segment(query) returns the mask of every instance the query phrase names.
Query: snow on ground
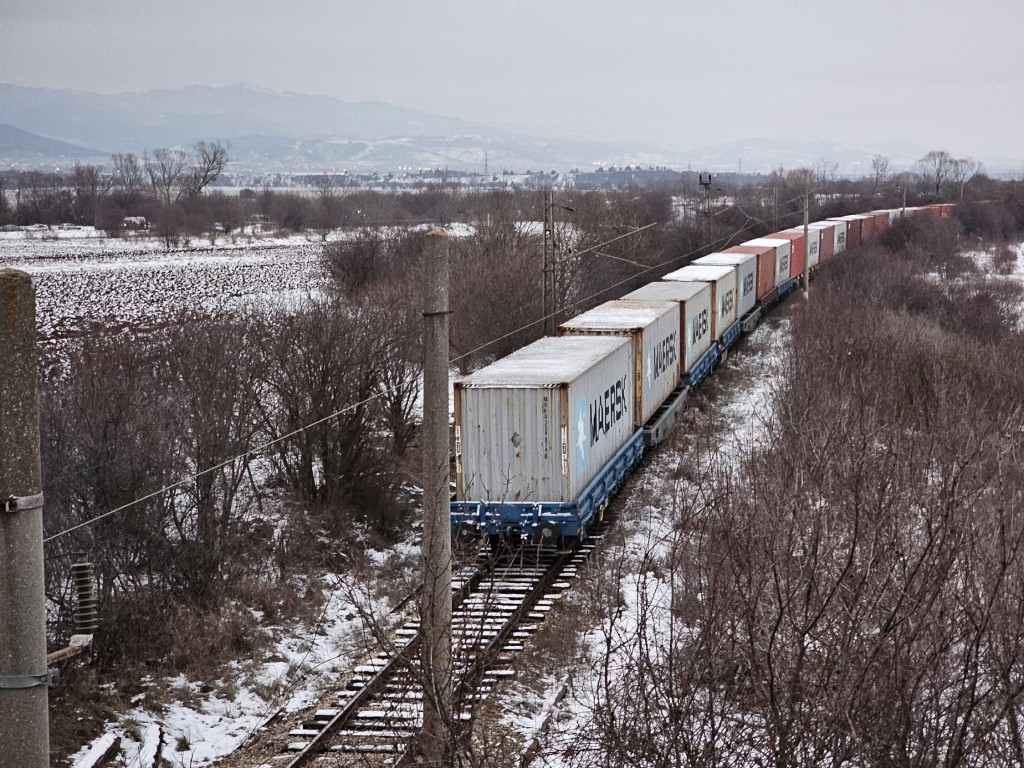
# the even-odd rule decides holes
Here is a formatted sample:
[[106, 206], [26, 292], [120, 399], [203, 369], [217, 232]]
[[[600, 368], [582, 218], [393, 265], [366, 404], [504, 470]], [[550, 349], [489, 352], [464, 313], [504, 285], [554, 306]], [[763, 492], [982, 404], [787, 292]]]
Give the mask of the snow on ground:
[[0, 240], [0, 266], [21, 269], [32, 275], [36, 287], [39, 334], [44, 341], [63, 339], [96, 328], [150, 328], [178, 317], [183, 312], [219, 313], [236, 308], [241, 304], [291, 292], [317, 290], [326, 279], [320, 261], [320, 245], [300, 240], [268, 244], [258, 240], [239, 246], [164, 251], [156, 240], [95, 239], [87, 236], [78, 240], [34, 241], [23, 243], [11, 238]]
[[[108, 724], [106, 732], [71, 757], [72, 768], [91, 768], [112, 740], [119, 737], [126, 766], [145, 768], [156, 765], [158, 753], [167, 765], [194, 768], [205, 766], [235, 750], [277, 711], [292, 712], [313, 705], [337, 677], [356, 663], [368, 647], [374, 647], [369, 629], [360, 618], [357, 602], [377, 616], [385, 615], [384, 602], [374, 598], [364, 605], [367, 592], [339, 579], [324, 579], [323, 589], [328, 597], [315, 627], [297, 625], [272, 628], [278, 638], [261, 663], [242, 659], [232, 664], [230, 678], [211, 682], [189, 680], [182, 676], [147, 681], [157, 695], [139, 694], [133, 701], [133, 708], [123, 714], [118, 722]], [[387, 562], [388, 553], [370, 553], [372, 561]]]
[[[707, 468], [732, 466], [740, 450], [747, 450], [765, 439], [769, 432], [771, 399], [775, 380], [780, 375], [790, 324], [784, 319], [760, 326], [746, 342], [746, 350], [727, 363], [744, 378], [742, 385], [726, 393], [712, 407], [711, 416], [725, 427], [715, 437], [718, 446], [695, 457], [674, 441], [669, 441], [642, 465], [618, 516], [627, 533], [622, 552], [628, 557], [649, 562], [663, 556], [678, 532], [673, 532], [673, 513], [677, 508], [677, 500], [691, 491], [686, 482], [674, 479], [679, 462], [690, 461]], [[641, 603], [656, 612], [643, 617], [657, 633], [664, 628], [651, 625], [669, 622], [671, 596], [667, 586], [652, 570], [642, 573], [627, 566], [618, 586], [624, 605], [612, 624], [592, 629], [583, 639], [584, 660], [565, 674], [549, 677], [538, 691], [517, 687], [504, 708], [503, 724], [527, 741], [550, 738], [542, 733], [546, 722], [558, 720], [559, 747], [568, 735], [586, 731], [593, 712], [592, 692], [598, 689], [607, 632], [620, 639], [627, 639], [636, 631]], [[541, 765], [567, 766], [561, 749], [542, 750]]]

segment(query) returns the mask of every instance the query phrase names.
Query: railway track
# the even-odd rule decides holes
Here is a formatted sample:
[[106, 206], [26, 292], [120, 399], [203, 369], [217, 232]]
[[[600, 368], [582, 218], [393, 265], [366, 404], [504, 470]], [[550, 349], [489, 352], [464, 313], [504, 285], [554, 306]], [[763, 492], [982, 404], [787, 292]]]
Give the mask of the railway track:
[[[513, 658], [570, 584], [601, 538], [599, 533], [571, 551], [521, 550], [494, 559], [481, 557], [477, 567], [464, 570], [454, 576], [455, 603], [452, 628], [455, 677], [455, 715], [469, 730], [474, 712], [503, 678], [514, 676]], [[419, 645], [419, 623], [412, 620], [396, 631], [389, 647], [354, 669], [344, 688], [332, 695], [333, 702], [290, 730], [274, 758], [259, 765], [275, 768], [298, 768], [305, 765], [364, 766], [377, 763], [398, 766], [411, 764], [411, 747], [422, 726], [422, 692], [416, 674]]]

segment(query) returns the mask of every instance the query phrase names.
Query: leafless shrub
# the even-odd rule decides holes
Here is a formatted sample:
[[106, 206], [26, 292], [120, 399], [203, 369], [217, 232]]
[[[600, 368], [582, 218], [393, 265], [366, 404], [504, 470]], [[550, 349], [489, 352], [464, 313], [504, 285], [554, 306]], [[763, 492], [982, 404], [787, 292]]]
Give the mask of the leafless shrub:
[[1007, 275], [1012, 273], [1016, 267], [1018, 258], [1016, 254], [1010, 247], [1001, 247], [992, 255], [992, 263], [994, 271], [998, 274], [1003, 275]]
[[[674, 529], [688, 534], [656, 542], [619, 573], [630, 578], [637, 604], [630, 615], [607, 622], [589, 728], [574, 765], [753, 764], [946, 766], [1019, 763], [1023, 755], [1019, 718], [1024, 688], [1014, 670], [1023, 662], [1019, 618], [1024, 612], [1019, 582], [1024, 571], [1024, 528], [1014, 513], [1023, 495], [1017, 436], [1024, 430], [1024, 368], [1015, 356], [1021, 338], [971, 299], [986, 295], [984, 285], [954, 291], [914, 272], [931, 273], [931, 257], [920, 252], [904, 262], [884, 253], [865, 253], [818, 282], [812, 302], [793, 315], [793, 343], [774, 405], [777, 426], [767, 444], [742, 456], [736, 470], [687, 473], [672, 514], [690, 522]], [[614, 572], [608, 595], [618, 594]]]

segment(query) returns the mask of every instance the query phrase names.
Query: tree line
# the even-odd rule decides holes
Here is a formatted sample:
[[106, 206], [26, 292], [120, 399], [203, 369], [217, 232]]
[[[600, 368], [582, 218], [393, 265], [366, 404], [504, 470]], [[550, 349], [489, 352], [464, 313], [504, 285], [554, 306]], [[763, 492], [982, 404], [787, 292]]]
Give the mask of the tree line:
[[[899, 223], [884, 242], [839, 259], [816, 281], [811, 301], [789, 312], [791, 340], [782, 358], [783, 374], [773, 385], [765, 439], [728, 458], [680, 463], [671, 495], [660, 505], [669, 520], [661, 538], [632, 556], [624, 550], [590, 592], [600, 625], [592, 666], [598, 672], [593, 686], [581, 692], [583, 730], [551, 746], [571, 749], [568, 764], [580, 766], [861, 765], [925, 766], [1020, 765], [1024, 760], [1020, 718], [1024, 699], [1024, 528], [1019, 513], [1024, 494], [1019, 438], [1024, 419], [1018, 287], [983, 277], [957, 244], [958, 223], [928, 219]], [[616, 577], [635, 578], [637, 606], [626, 608]], [[715, 444], [713, 433], [690, 438], [694, 444]]]

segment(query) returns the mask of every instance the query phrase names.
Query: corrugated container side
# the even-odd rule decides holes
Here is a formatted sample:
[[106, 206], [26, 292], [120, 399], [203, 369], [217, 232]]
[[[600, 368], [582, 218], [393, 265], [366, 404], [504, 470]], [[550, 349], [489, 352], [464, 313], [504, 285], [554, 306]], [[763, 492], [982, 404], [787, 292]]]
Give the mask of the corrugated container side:
[[864, 244], [871, 242], [873, 240], [875, 232], [875, 225], [873, 216], [869, 215], [862, 215], [860, 219], [861, 223], [861, 243]]
[[562, 324], [557, 330], [557, 335], [605, 335], [626, 336], [632, 340], [634, 360], [634, 426], [641, 427], [678, 385], [680, 377], [681, 343], [681, 311], [678, 302], [644, 302], [615, 299]]
[[820, 234], [819, 251], [819, 263], [823, 263], [827, 261], [834, 255], [835, 241], [835, 232], [836, 228], [834, 223], [813, 223], [811, 227], [818, 230]]
[[681, 374], [689, 371], [697, 361], [710, 347], [712, 342], [711, 331], [711, 287], [706, 283], [663, 281], [644, 286], [622, 297], [624, 300], [657, 301], [669, 300], [679, 302], [681, 306], [682, 362]]
[[[807, 250], [809, 257], [809, 268], [813, 268], [817, 266], [820, 260], [820, 248], [821, 234], [820, 229], [811, 224], [808, 225], [809, 245]], [[804, 230], [802, 225], [783, 231], [788, 235], [798, 235], [802, 237]], [[794, 248], [797, 248], [802, 255], [803, 253], [803, 244], [797, 246], [794, 242]], [[802, 264], [797, 272], [793, 273], [791, 268], [791, 274], [799, 274], [802, 270]]]
[[702, 282], [708, 283], [712, 288], [711, 300], [713, 309], [711, 333], [713, 340], [718, 340], [736, 320], [737, 301], [736, 292], [736, 270], [732, 265], [718, 266], [693, 264], [665, 275], [662, 279], [667, 281]]
[[[573, 351], [583, 342], [602, 345], [603, 357], [582, 371], [566, 367], [567, 376], [560, 380], [553, 376], [549, 385], [473, 385], [473, 375], [455, 382], [456, 430], [460, 450], [456, 460], [456, 499], [467, 501], [526, 502], [573, 502], [634, 432], [632, 387], [632, 348], [627, 339], [600, 337], [568, 337], [560, 339], [542, 339], [554, 356], [548, 363], [555, 369], [559, 366], [559, 349]], [[516, 352], [505, 361], [515, 360]]]
[[743, 245], [768, 245], [775, 248], [775, 286], [779, 286], [790, 278], [791, 243], [787, 240], [782, 240], [774, 238], [756, 238], [756, 239], [744, 242]]
[[692, 263], [697, 264], [720, 265], [734, 266], [736, 271], [738, 300], [737, 309], [737, 317], [741, 318], [756, 307], [757, 269], [757, 254], [739, 253], [715, 253], [697, 259]]
[[740, 245], [725, 249], [724, 253], [730, 253], [756, 255], [757, 261], [756, 301], [760, 301], [776, 287], [775, 280], [775, 248], [766, 246], [748, 246]]
[[861, 238], [862, 228], [861, 219], [853, 217], [842, 217], [844, 218], [834, 219], [836, 221], [842, 221], [846, 226], [846, 244], [845, 249], [850, 249], [858, 247], [861, 243]]
[[877, 211], [871, 211], [865, 214], [870, 223], [870, 235], [869, 239], [873, 241], [880, 237], [883, 230], [883, 216], [884, 218], [884, 224], [887, 225], [888, 218], [887, 214], [883, 214]]
[[834, 225], [834, 240], [833, 255], [837, 255], [843, 253], [847, 248], [847, 239], [848, 229], [847, 222], [840, 220], [830, 220], [825, 222]]
[[809, 261], [807, 266], [811, 269], [817, 267], [820, 262], [820, 250], [822, 234], [820, 229], [808, 226], [808, 244], [807, 249]]
[[768, 238], [776, 238], [790, 240], [790, 251], [789, 273], [785, 279], [802, 275], [804, 258], [804, 240], [802, 226], [799, 232], [792, 230], [787, 230], [769, 235]]

